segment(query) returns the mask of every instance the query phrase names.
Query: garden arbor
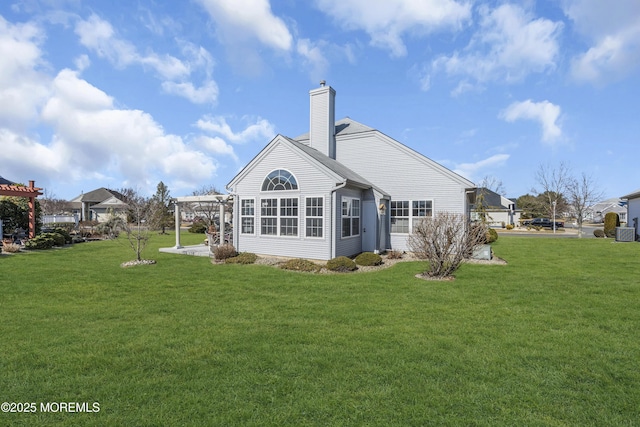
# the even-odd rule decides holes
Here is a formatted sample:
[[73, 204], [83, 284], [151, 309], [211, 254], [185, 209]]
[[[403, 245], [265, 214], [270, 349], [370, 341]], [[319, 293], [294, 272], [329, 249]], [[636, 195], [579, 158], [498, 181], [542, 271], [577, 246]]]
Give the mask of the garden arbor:
[[42, 188], [36, 188], [33, 180], [29, 180], [29, 186], [17, 185], [13, 183], [9, 183], [5, 179], [5, 183], [0, 183], [0, 196], [11, 196], [29, 198], [28, 208], [29, 206], [29, 238], [35, 237], [36, 225], [35, 200], [36, 197], [44, 193], [41, 192]]
[[174, 203], [175, 226], [176, 240], [175, 248], [178, 249], [182, 247], [180, 241], [180, 221], [181, 217], [180, 208], [180, 204], [195, 204], [201, 207], [217, 207], [219, 210], [219, 218], [220, 224], [218, 232], [221, 237], [221, 242], [223, 242], [225, 230], [224, 231], [225, 223], [225, 206], [230, 203], [233, 203], [233, 199], [232, 195], [212, 194], [207, 195], [178, 197], [173, 199]]

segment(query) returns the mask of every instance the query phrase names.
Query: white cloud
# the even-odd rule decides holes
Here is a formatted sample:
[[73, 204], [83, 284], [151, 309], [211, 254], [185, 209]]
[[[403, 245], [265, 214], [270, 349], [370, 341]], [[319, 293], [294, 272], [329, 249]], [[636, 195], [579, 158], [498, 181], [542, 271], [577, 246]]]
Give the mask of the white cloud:
[[276, 50], [289, 51], [292, 45], [292, 35], [282, 20], [273, 14], [268, 0], [198, 0], [216, 23], [218, 35], [228, 44], [245, 43], [249, 39], [256, 39], [261, 43]]
[[183, 82], [179, 83], [168, 81], [162, 83], [162, 87], [165, 92], [171, 94], [183, 97], [195, 104], [215, 103], [218, 97], [219, 91], [216, 82], [211, 80], [204, 83], [204, 85], [196, 88], [191, 82]]
[[36, 118], [40, 107], [48, 95], [48, 84], [50, 80], [48, 76], [39, 70], [47, 65], [43, 61], [40, 46], [45, 36], [39, 27], [32, 23], [19, 24], [13, 25], [0, 16], [0, 127], [6, 127], [16, 131], [23, 130], [28, 123]]
[[425, 35], [441, 29], [448, 29], [459, 30], [471, 16], [471, 7], [469, 2], [460, 2], [452, 0], [425, 0], [418, 2], [411, 0], [387, 0], [373, 3], [369, 0], [316, 0], [317, 6], [326, 14], [331, 16], [345, 28], [353, 30], [363, 30], [369, 35], [372, 45], [389, 50], [392, 56], [398, 57], [405, 56], [407, 52], [406, 46], [402, 40], [403, 36], [410, 34]]
[[234, 143], [241, 144], [253, 141], [264, 142], [273, 138], [275, 134], [274, 126], [266, 120], [258, 118], [255, 123], [250, 124], [243, 130], [239, 132], [233, 132], [231, 128], [224, 117], [218, 116], [207, 116], [197, 121], [196, 126], [200, 129], [204, 131], [222, 136], [225, 139]]
[[[135, 46], [126, 40], [117, 37], [111, 24], [96, 15], [92, 15], [86, 20], [81, 20], [76, 24], [75, 31], [78, 35], [82, 44], [93, 51], [99, 56], [105, 58], [116, 67], [123, 68], [133, 65], [137, 65], [153, 69], [163, 81], [162, 88], [167, 93], [183, 97], [194, 103], [200, 104], [209, 102], [216, 103], [218, 95], [218, 85], [210, 78], [214, 62], [210, 54], [203, 48], [187, 42], [182, 42], [182, 52], [188, 59], [184, 61], [167, 54], [160, 54], [150, 51], [145, 54], [140, 54]], [[201, 85], [197, 86], [188, 80], [196, 70], [203, 70], [206, 77]]]
[[566, 15], [572, 20], [577, 31], [591, 41], [592, 45], [586, 51], [575, 56], [571, 64], [571, 74], [578, 81], [600, 84], [619, 79], [640, 68], [640, 3], [636, 0], [617, 0], [614, 7], [604, 2], [593, 0], [564, 0], [563, 7]]
[[[77, 72], [66, 69], [60, 72], [53, 81], [52, 94], [42, 111], [42, 119], [54, 129], [54, 138], [46, 149], [54, 152], [59, 164], [64, 165], [65, 174], [78, 177], [100, 169], [106, 176], [121, 175], [137, 186], [147, 189], [153, 187], [155, 177], [169, 175], [177, 181], [203, 182], [210, 178], [216, 170], [212, 159], [203, 152], [190, 148], [181, 137], [165, 133], [161, 126], [148, 114], [139, 110], [115, 109], [113, 99], [102, 91], [77, 76]], [[48, 163], [50, 156], [39, 158], [43, 164]]]
[[[520, 6], [511, 4], [503, 4], [494, 10], [482, 5], [478, 9], [480, 16], [479, 28], [466, 48], [461, 52], [455, 52], [449, 56], [442, 56], [434, 60], [432, 64], [433, 72], [443, 71], [452, 76], [467, 76], [479, 83], [501, 80], [510, 83], [520, 81], [529, 74], [535, 72], [544, 72], [555, 68], [559, 52], [559, 44], [558, 39], [563, 26], [562, 22], [555, 22], [542, 18], [535, 19], [532, 15]], [[464, 80], [453, 93], [459, 94], [470, 89], [470, 83]]]
[[530, 100], [519, 102], [514, 102], [499, 114], [499, 118], [508, 122], [512, 122], [523, 119], [537, 121], [542, 126], [542, 140], [548, 143], [552, 143], [558, 140], [562, 137], [562, 131], [557, 123], [560, 117], [561, 111], [560, 107], [546, 100], [541, 102], [533, 102]]
[[304, 58], [304, 62], [310, 70], [310, 76], [313, 81], [320, 81], [326, 74], [329, 67], [329, 62], [324, 55], [321, 48], [321, 43], [314, 43], [308, 39], [299, 39], [296, 48], [298, 54]]
[[195, 138], [194, 142], [205, 151], [208, 152], [217, 154], [228, 155], [238, 162], [238, 158], [235, 152], [233, 146], [227, 144], [225, 140], [219, 137], [211, 137], [202, 135]]
[[482, 175], [484, 171], [503, 166], [511, 156], [508, 154], [497, 154], [474, 163], [464, 163], [456, 165], [453, 171], [473, 181], [475, 177]]

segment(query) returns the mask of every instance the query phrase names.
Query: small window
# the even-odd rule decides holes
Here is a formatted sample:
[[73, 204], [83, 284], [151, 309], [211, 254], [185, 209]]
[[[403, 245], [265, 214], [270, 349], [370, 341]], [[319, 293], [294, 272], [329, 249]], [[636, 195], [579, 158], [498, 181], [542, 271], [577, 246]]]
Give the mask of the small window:
[[262, 191], [271, 191], [294, 190], [298, 190], [298, 185], [296, 180], [294, 176], [289, 172], [283, 169], [279, 169], [272, 172], [267, 176], [263, 182], [262, 187]]
[[412, 226], [415, 227], [419, 221], [420, 221], [424, 218], [432, 216], [432, 201], [428, 200], [419, 200], [412, 202], [412, 213], [413, 221]]

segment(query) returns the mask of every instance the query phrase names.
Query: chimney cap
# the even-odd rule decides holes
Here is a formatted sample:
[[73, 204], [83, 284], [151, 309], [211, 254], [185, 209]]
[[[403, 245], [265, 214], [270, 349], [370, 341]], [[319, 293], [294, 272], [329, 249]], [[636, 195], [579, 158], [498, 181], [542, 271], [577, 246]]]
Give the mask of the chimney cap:
[[326, 81], [325, 80], [321, 80], [320, 82], [320, 86], [323, 87], [326, 85]]

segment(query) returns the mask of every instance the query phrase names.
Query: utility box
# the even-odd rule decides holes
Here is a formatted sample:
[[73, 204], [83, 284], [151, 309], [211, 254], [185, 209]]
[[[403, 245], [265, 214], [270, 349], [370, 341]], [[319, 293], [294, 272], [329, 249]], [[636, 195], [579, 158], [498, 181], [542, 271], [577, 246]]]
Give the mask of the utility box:
[[616, 227], [616, 229], [615, 240], [619, 242], [631, 242], [635, 241], [636, 235], [635, 228], [631, 227]]
[[473, 250], [472, 257], [473, 259], [484, 260], [491, 260], [492, 258], [492, 253], [491, 246], [487, 244], [482, 244], [484, 245], [479, 245]]

